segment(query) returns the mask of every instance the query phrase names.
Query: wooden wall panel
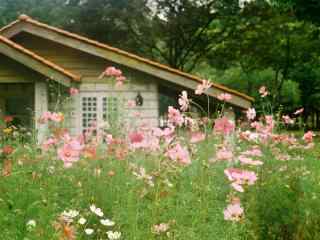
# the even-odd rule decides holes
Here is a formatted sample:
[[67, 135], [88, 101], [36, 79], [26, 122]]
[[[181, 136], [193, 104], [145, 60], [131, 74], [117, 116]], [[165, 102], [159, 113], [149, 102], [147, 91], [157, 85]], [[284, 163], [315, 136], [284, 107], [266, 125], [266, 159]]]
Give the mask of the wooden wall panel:
[[[114, 86], [114, 82], [108, 78], [100, 79], [98, 77], [107, 66], [117, 65], [104, 59], [55, 43], [51, 41], [39, 38], [26, 33], [21, 33], [14, 38], [15, 41], [44, 57], [72, 72], [82, 76], [82, 82], [80, 85], [80, 91], [84, 93], [93, 93], [106, 94], [106, 96], [116, 96], [120, 98], [122, 103], [122, 111], [127, 112], [123, 115], [128, 116], [127, 100], [135, 100], [135, 99], [139, 91], [144, 100], [143, 106], [130, 109], [130, 111], [139, 111], [144, 119], [148, 120], [152, 119], [152, 124], [156, 124], [159, 115], [158, 90], [157, 82], [153, 77], [135, 70], [122, 66], [118, 66], [124, 73], [127, 79], [126, 83], [122, 87], [118, 88]], [[70, 129], [75, 128], [79, 131], [80, 124], [78, 119], [81, 119], [79, 99], [73, 102], [73, 107], [68, 108], [66, 112], [74, 114], [71, 116], [66, 116], [67, 125]], [[72, 131], [77, 131], [73, 129]]]
[[41, 75], [26, 67], [19, 63], [18, 63], [4, 55], [0, 54], [0, 84], [3, 83], [18, 83], [29, 82], [33, 82], [37, 79], [43, 78], [41, 76]]

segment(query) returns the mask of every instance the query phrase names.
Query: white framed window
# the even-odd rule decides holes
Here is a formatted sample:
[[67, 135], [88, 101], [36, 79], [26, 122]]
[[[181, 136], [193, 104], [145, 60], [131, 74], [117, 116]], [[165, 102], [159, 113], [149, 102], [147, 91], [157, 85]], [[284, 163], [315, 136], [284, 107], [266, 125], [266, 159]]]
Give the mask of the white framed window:
[[81, 123], [83, 130], [86, 130], [91, 127], [92, 123], [99, 121], [98, 120], [98, 100], [97, 96], [91, 96], [93, 97], [88, 96], [85, 96], [81, 97], [81, 104], [82, 110], [81, 119], [82, 119]]
[[120, 115], [119, 108], [119, 99], [116, 97], [111, 96], [109, 97], [103, 97], [102, 100], [102, 105], [103, 121], [105, 121], [112, 125], [115, 122], [119, 121], [119, 113]]
[[117, 124], [120, 119], [120, 113], [119, 98], [111, 94], [103, 92], [81, 92], [80, 95], [80, 106], [81, 112], [80, 116], [81, 132], [83, 133], [91, 127], [94, 122], [99, 126], [100, 126], [107, 122], [110, 126]]

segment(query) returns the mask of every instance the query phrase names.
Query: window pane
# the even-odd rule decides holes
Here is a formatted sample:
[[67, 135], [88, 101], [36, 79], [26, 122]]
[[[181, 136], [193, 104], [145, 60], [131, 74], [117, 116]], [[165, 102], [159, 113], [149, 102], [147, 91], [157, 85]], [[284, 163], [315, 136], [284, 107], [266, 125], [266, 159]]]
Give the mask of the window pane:
[[83, 130], [87, 130], [92, 124], [92, 123], [97, 121], [97, 98], [95, 97], [82, 97], [82, 126]]

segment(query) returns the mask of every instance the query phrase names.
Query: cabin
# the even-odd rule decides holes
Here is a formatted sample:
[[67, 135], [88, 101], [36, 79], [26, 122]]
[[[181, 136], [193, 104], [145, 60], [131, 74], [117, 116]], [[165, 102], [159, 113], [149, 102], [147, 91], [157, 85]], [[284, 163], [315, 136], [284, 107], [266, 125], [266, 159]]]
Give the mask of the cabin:
[[[145, 121], [154, 126], [158, 126], [160, 120], [173, 98], [175, 102], [182, 90], [187, 90], [191, 96], [202, 79], [198, 77], [141, 57], [130, 53], [40, 22], [22, 14], [17, 20], [0, 29], [0, 118], [10, 114], [22, 126], [36, 128], [39, 140], [45, 136], [46, 126], [40, 124], [37, 120], [45, 111], [61, 111], [65, 113], [65, 128], [69, 129], [72, 134], [80, 134], [90, 126], [90, 122], [95, 121], [100, 124], [106, 121], [110, 122], [121, 121]], [[233, 98], [228, 102], [232, 108], [240, 110], [249, 108], [253, 101], [251, 97], [218, 84], [214, 84], [207, 92], [213, 102], [217, 101], [217, 96], [222, 93], [229, 93]], [[120, 88], [116, 87], [108, 78], [98, 78], [107, 66], [114, 66], [122, 70], [127, 79], [126, 83]], [[71, 87], [79, 88], [79, 94], [69, 97], [68, 101], [64, 102], [63, 98]], [[129, 100], [137, 101], [140, 103], [130, 109], [125, 103]]]

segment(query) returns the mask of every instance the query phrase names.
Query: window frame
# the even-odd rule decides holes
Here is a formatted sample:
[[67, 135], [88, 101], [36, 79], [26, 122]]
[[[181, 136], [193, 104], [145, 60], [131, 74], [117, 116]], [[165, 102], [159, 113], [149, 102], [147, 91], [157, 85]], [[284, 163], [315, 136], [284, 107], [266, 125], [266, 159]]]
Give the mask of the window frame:
[[[83, 107], [83, 99], [86, 98], [96, 98], [96, 120], [97, 126], [100, 126], [106, 122], [110, 124], [108, 117], [108, 107], [107, 107], [105, 107], [104, 103], [104, 99], [106, 99], [107, 103], [106, 101], [107, 106], [108, 106], [108, 99], [112, 97], [112, 101], [117, 102], [116, 103], [116, 107], [113, 107], [116, 109], [117, 115], [117, 121], [119, 121], [121, 117], [120, 101], [120, 97], [113, 93], [109, 92], [80, 92], [79, 107], [80, 107], [79, 120], [79, 129], [80, 133], [84, 133], [89, 127], [84, 126], [84, 114], [87, 114], [86, 113]], [[106, 119], [103, 118], [106, 116]], [[118, 100], [114, 101], [114, 99]]]

